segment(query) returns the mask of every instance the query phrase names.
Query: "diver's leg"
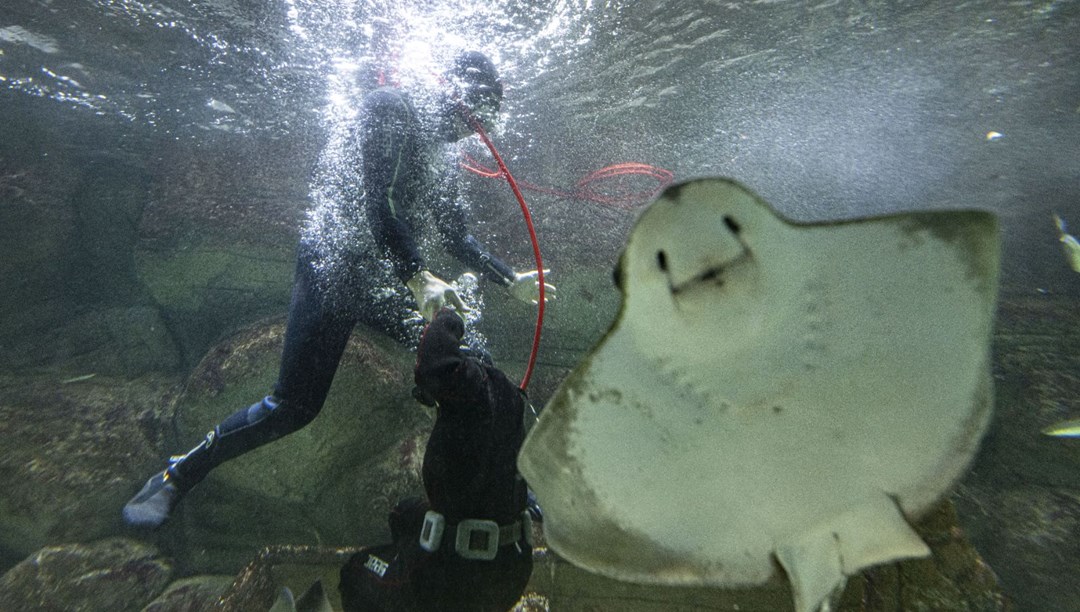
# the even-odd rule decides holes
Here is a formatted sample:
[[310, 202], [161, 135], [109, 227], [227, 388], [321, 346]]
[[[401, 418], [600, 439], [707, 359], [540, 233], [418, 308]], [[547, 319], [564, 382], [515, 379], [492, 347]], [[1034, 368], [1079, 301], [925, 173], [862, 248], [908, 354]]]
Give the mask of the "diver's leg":
[[184, 494], [204, 478], [212, 468], [227, 460], [278, 437], [272, 434], [269, 416], [281, 407], [280, 402], [271, 395], [253, 405], [230, 416], [208, 433], [200, 443], [185, 454], [172, 457], [164, 470], [150, 477], [143, 487], [123, 508], [123, 518], [128, 525], [139, 527], [157, 527], [163, 523]]
[[151, 477], [140, 491], [123, 508], [123, 517], [130, 526], [156, 527], [163, 523], [183, 495], [202, 480], [217, 465], [301, 428], [315, 418], [324, 403], [353, 324], [351, 320], [338, 316], [317, 293], [310, 261], [301, 249], [287, 325], [279, 378], [273, 394], [231, 415], [207, 434], [202, 442], [185, 454], [171, 459], [166, 469]]

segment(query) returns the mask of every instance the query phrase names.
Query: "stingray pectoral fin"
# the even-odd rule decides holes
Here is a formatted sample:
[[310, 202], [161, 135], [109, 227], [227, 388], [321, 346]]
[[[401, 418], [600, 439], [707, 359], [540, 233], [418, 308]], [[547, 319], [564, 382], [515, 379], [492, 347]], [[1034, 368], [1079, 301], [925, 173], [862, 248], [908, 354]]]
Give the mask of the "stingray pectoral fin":
[[611, 567], [619, 564], [621, 560], [640, 558], [635, 549], [638, 543], [615, 522], [611, 520], [610, 513], [584, 476], [580, 462], [568, 449], [568, 438], [562, 433], [573, 424], [575, 409], [565, 402], [556, 402], [545, 408], [544, 417], [529, 434], [525, 447], [530, 451], [519, 454], [518, 462], [519, 469], [526, 478], [543, 506], [545, 514], [543, 526], [548, 544], [575, 565], [592, 571], [612, 575]]
[[834, 590], [843, 585], [846, 576], [851, 576], [868, 567], [899, 559], [927, 557], [932, 552], [908, 523], [893, 500], [888, 495], [882, 495], [820, 524], [776, 548], [775, 556], [787, 573], [792, 585], [797, 612], [812, 612], [818, 609]]
[[[641, 508], [620, 508], [613, 506], [610, 489], [627, 476], [600, 471], [609, 478], [598, 482], [586, 475], [587, 463], [580, 455], [582, 439], [588, 441], [594, 450], [593, 464], [602, 463], [594, 455], [614, 453], [612, 446], [634, 445], [634, 440], [622, 434], [613, 417], [611, 427], [589, 428], [589, 419], [580, 418], [579, 411], [603, 412], [609, 410], [619, 411], [621, 393], [614, 389], [595, 385], [587, 370], [573, 373], [545, 408], [543, 416], [529, 434], [518, 457], [518, 467], [536, 494], [545, 512], [544, 531], [548, 544], [562, 556], [581, 568], [617, 579], [645, 583], [676, 584], [703, 584], [718, 580], [709, 572], [720, 572], [710, 564], [653, 534], [644, 532], [635, 521]], [[649, 507], [647, 491], [643, 491], [640, 506]], [[632, 416], [624, 414], [620, 420], [629, 420]]]

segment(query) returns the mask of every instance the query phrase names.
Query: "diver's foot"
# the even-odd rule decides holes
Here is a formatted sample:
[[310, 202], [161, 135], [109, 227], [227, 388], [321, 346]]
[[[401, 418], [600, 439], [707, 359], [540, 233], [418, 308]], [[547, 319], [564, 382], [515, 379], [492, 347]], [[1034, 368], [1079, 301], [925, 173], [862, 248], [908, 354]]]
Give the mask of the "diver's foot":
[[155, 528], [161, 525], [167, 518], [180, 499], [182, 493], [178, 487], [166, 478], [166, 472], [162, 471], [151, 477], [144, 486], [123, 508], [123, 516], [125, 523], [132, 527]]

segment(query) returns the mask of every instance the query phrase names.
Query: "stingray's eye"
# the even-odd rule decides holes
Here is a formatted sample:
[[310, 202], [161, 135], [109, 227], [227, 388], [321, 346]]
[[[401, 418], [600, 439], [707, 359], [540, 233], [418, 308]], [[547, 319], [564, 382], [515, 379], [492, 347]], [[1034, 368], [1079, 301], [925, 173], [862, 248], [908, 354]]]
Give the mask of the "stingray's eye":
[[732, 233], [737, 234], [741, 232], [741, 226], [735, 221], [733, 217], [725, 215], [723, 218], [723, 221], [726, 226]]
[[661, 271], [666, 273], [668, 270], [668, 266], [667, 257], [665, 251], [662, 250], [657, 252], [657, 263]]

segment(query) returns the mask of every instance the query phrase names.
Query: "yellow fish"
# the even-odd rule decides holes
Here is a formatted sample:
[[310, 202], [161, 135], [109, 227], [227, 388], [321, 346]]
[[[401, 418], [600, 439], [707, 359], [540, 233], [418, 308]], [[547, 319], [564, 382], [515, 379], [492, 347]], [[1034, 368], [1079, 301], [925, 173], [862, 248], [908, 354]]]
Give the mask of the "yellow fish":
[[1050, 426], [1042, 430], [1043, 434], [1056, 437], [1080, 437], [1080, 419], [1072, 419], [1063, 421]]
[[1059, 233], [1059, 239], [1062, 243], [1062, 247], [1071, 266], [1074, 271], [1080, 272], [1080, 242], [1073, 236], [1066, 232], [1066, 225], [1063, 219], [1054, 212], [1053, 217]]

